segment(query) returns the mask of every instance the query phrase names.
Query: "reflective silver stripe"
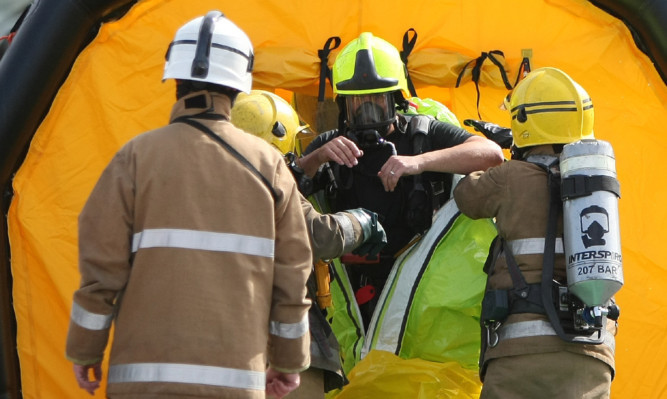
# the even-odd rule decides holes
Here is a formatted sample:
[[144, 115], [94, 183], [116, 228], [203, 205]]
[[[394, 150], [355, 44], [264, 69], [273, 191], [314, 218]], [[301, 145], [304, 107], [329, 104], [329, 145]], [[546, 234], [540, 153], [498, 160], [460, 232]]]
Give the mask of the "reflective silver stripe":
[[535, 336], [540, 336], [549, 335], [547, 336], [557, 335], [550, 323], [542, 320], [537, 320], [535, 321], [527, 321], [508, 324], [501, 326], [497, 333], [500, 340], [509, 339], [521, 338]]
[[[544, 253], [544, 248], [545, 238], [531, 238], [512, 240], [507, 242], [511, 250], [513, 255], [519, 255], [542, 254]], [[556, 238], [555, 249], [555, 253], [561, 254], [564, 253], [564, 250], [562, 238]]]
[[351, 220], [346, 215], [340, 214], [333, 214], [331, 215], [339, 225], [343, 233], [344, 243], [343, 253], [351, 252], [355, 243], [355, 237], [353, 225]]
[[180, 248], [227, 252], [239, 253], [273, 258], [274, 254], [274, 240], [270, 239], [252, 236], [227, 233], [221, 233], [180, 229], [149, 229], [134, 234], [133, 238], [132, 251], [135, 252], [139, 249], [158, 247]]
[[[542, 320], [536, 320], [534, 321], [526, 321], [502, 325], [497, 332], [499, 340], [522, 338], [536, 336], [556, 336], [557, 334], [549, 322]], [[613, 335], [605, 331], [602, 345], [606, 345], [610, 348], [612, 352], [615, 352], [615, 339]]]
[[270, 334], [275, 335], [282, 338], [293, 339], [300, 338], [309, 331], [309, 326], [307, 314], [301, 322], [289, 324], [290, 323], [283, 323], [275, 321], [270, 321]]
[[245, 389], [265, 390], [265, 372], [209, 366], [186, 364], [162, 363], [136, 363], [132, 364], [110, 365], [108, 383], [149, 382], [185, 383], [198, 384]]
[[584, 155], [569, 157], [560, 162], [560, 168], [562, 174], [574, 172], [583, 169], [587, 170], [590, 169], [598, 169], [608, 171], [614, 171], [616, 170], [614, 158], [603, 154], [597, 154], [593, 155]]
[[91, 330], [101, 330], [108, 329], [111, 325], [113, 317], [113, 314], [106, 315], [93, 313], [86, 310], [75, 302], [72, 304], [71, 316], [71, 320], [76, 324], [84, 328]]

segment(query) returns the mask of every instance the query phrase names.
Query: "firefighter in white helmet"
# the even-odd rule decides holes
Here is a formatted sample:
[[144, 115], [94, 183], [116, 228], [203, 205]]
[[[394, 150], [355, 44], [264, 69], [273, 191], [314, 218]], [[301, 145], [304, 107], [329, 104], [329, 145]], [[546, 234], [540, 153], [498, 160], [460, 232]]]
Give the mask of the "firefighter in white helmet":
[[109, 363], [107, 397], [133, 397], [264, 398], [266, 394], [279, 398], [299, 386], [299, 373], [309, 367], [308, 311], [311, 302], [306, 296], [306, 283], [311, 269], [312, 253], [295, 183], [280, 154], [262, 140], [244, 133], [229, 122], [232, 105], [238, 93], [251, 91], [254, 54], [248, 35], [218, 11], [212, 11], [185, 24], [177, 31], [167, 53], [163, 79], [176, 81], [177, 101], [171, 110], [170, 125], [136, 136], [118, 151], [101, 175], [79, 217], [79, 240], [81, 285], [74, 295], [66, 352], [81, 388], [92, 394], [100, 386], [101, 364], [112, 324], [115, 328]]
[[[305, 216], [313, 252], [313, 264], [322, 259], [330, 260], [349, 252], [361, 255], [376, 255], [386, 243], [386, 235], [375, 213], [360, 208], [331, 214], [320, 214], [307, 199], [301, 195], [301, 205]], [[294, 151], [297, 134], [308, 126], [301, 126], [298, 115], [288, 102], [276, 94], [261, 90], [253, 90], [249, 95], [240, 94], [232, 110], [231, 120], [236, 126], [271, 143], [289, 159], [290, 153]], [[291, 399], [324, 398], [325, 390], [342, 386], [342, 374], [338, 350], [338, 343], [321, 310], [314, 304], [310, 309], [311, 347], [311, 368], [302, 374], [302, 386], [287, 397]], [[295, 178], [300, 180], [305, 177], [292, 165]], [[311, 295], [315, 290], [315, 277], [311, 275]]]
[[614, 340], [617, 314], [609, 313], [597, 330], [586, 321], [574, 322], [581, 314], [570, 312], [570, 307], [579, 306], [574, 298], [567, 293], [565, 249], [563, 243], [563, 207], [560, 196], [560, 156], [564, 146], [593, 140], [594, 105], [584, 89], [561, 70], [547, 67], [531, 71], [512, 91], [508, 106], [511, 116], [511, 128], [513, 137], [512, 160], [487, 170], [472, 173], [460, 181], [454, 191], [454, 197], [461, 212], [472, 218], [495, 218], [498, 234], [485, 268], [488, 275], [487, 289], [482, 306], [482, 348], [480, 362], [480, 376], [483, 382], [481, 398], [537, 397], [560, 398], [608, 398], [614, 373]]

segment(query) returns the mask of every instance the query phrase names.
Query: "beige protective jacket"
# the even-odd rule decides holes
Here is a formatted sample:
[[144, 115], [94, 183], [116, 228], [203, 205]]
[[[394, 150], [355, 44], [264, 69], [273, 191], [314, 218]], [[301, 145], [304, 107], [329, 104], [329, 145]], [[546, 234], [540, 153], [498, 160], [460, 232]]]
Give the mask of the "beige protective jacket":
[[[483, 218], [495, 218], [499, 236], [503, 238], [512, 246], [536, 238], [542, 240], [542, 250], [527, 254], [515, 254], [515, 259], [527, 283], [532, 284], [541, 282], [544, 238], [548, 219], [549, 193], [547, 185], [547, 173], [537, 165], [528, 162], [512, 160], [482, 172], [473, 172], [458, 183], [454, 191], [454, 198], [462, 213], [474, 219]], [[616, 333], [615, 322], [609, 321], [607, 339], [604, 344], [597, 345], [568, 343], [556, 336], [548, 321], [547, 317], [539, 314], [521, 313], [510, 315], [503, 327], [499, 330], [501, 338], [497, 346], [488, 348], [485, 355], [486, 361], [499, 357], [566, 351], [592, 356], [606, 363], [614, 370], [614, 337]], [[504, 257], [500, 256], [489, 279], [490, 287], [496, 289], [508, 289], [512, 287], [512, 282]], [[558, 221], [557, 233], [558, 241], [554, 269], [557, 280], [565, 282], [565, 261], [562, 244], [563, 229], [562, 218]], [[509, 332], [520, 326], [525, 326], [527, 331], [535, 332], [534, 335], [503, 339], [503, 337], [522, 335]], [[532, 150], [531, 155], [554, 155], [551, 146], [539, 146]]]
[[155, 397], [264, 398], [266, 364], [285, 372], [300, 372], [309, 366], [308, 310], [311, 302], [306, 297], [306, 281], [311, 269], [312, 256], [297, 187], [280, 154], [259, 138], [240, 131], [228, 122], [231, 106], [228, 96], [199, 91], [180, 100], [174, 105], [170, 121], [182, 115], [219, 114], [224, 120], [198, 119], [239, 152], [268, 180], [276, 196], [257, 176], [203, 131], [179, 122], [135, 137], [118, 151], [100, 177], [79, 217], [79, 236], [81, 284], [75, 294], [66, 351], [67, 357], [78, 364], [93, 364], [102, 359], [112, 321], [115, 325], [108, 377], [108, 395], [115, 397]]
[[313, 252], [313, 262], [320, 260], [330, 260], [347, 253], [358, 247], [363, 241], [363, 234], [361, 226], [358, 220], [350, 213], [344, 211], [333, 214], [320, 214], [305, 197], [301, 196], [301, 201], [303, 212], [305, 216], [308, 229], [311, 233], [311, 244]]

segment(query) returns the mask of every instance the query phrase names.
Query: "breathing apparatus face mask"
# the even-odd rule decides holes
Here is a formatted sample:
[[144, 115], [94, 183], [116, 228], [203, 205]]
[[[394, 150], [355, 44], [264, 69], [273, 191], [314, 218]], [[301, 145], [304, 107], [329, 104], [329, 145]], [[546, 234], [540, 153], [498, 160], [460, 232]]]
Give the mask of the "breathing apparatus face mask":
[[384, 137], [388, 134], [390, 126], [394, 122], [395, 118], [394, 98], [392, 92], [351, 96], [346, 96], [345, 101], [347, 121], [347, 136], [358, 144], [361, 149], [371, 149], [375, 147], [381, 146], [385, 143]]

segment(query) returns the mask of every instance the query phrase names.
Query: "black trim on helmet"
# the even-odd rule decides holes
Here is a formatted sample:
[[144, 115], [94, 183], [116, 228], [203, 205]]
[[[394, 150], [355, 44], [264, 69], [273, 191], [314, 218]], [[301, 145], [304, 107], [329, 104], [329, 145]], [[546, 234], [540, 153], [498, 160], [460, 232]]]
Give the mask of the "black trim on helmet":
[[209, 57], [213, 34], [215, 27], [215, 20], [224, 15], [218, 11], [209, 11], [203, 19], [200, 29], [191, 70], [191, 77], [203, 79], [208, 75], [209, 67]]
[[366, 90], [382, 88], [389, 88], [397, 85], [399, 80], [391, 78], [385, 78], [378, 75], [375, 66], [371, 50], [365, 49], [357, 52], [356, 56], [354, 72], [353, 76], [349, 79], [336, 84], [336, 88], [340, 91], [357, 90]]

